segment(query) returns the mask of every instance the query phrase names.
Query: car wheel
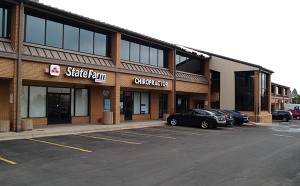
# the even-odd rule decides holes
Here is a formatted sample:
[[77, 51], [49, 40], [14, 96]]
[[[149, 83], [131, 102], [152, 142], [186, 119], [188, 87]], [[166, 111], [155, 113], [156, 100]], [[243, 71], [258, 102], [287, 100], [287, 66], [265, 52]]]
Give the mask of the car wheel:
[[283, 120], [285, 122], [289, 121], [288, 120], [288, 118], [287, 117], [283, 117], [282, 121]]
[[300, 116], [297, 116], [296, 119], [299, 120], [300, 118]]
[[169, 124], [173, 126], [176, 126], [178, 123], [177, 119], [173, 118], [171, 119]]
[[201, 128], [206, 129], [208, 128], [208, 122], [205, 120], [204, 119], [201, 123]]
[[237, 124], [240, 126], [242, 126], [244, 122], [242, 121], [241, 121]]

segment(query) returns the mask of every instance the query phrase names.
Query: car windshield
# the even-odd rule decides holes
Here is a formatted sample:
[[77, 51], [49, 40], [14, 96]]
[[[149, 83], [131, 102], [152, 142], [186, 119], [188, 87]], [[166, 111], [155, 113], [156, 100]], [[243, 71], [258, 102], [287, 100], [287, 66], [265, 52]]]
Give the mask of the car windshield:
[[209, 110], [209, 111], [214, 113], [217, 114], [224, 114], [224, 113], [218, 110]]

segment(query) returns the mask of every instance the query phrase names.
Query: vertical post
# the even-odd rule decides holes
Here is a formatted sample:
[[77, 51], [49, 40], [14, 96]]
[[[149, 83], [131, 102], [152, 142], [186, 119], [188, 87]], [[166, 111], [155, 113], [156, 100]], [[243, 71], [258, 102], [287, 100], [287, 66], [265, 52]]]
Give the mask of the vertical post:
[[18, 38], [18, 53], [17, 72], [17, 94], [16, 98], [17, 106], [17, 111], [16, 118], [17, 116], [16, 127], [16, 131], [19, 132], [21, 131], [21, 112], [22, 102], [21, 98], [22, 94], [22, 58], [21, 60], [22, 55], [23, 37], [23, 20], [24, 20], [23, 4], [24, 3], [20, 2], [19, 7], [19, 22], [18, 29], [19, 27]]
[[169, 114], [174, 113], [176, 109], [175, 110], [176, 96], [176, 65], [175, 63], [176, 49], [170, 49], [168, 52], [168, 67], [170, 71], [173, 76], [173, 81], [172, 79], [173, 86], [173, 90], [169, 92], [168, 93], [168, 112]]
[[204, 72], [204, 74], [207, 79], [209, 82], [208, 87], [208, 91], [206, 95], [205, 94], [204, 107], [206, 109], [210, 109], [211, 107], [211, 78], [209, 64], [209, 60], [205, 60], [204, 63], [205, 61], [204, 69], [205, 67]]
[[[115, 86], [113, 87], [112, 88], [110, 92], [111, 106], [111, 110], [113, 113], [113, 123], [116, 124], [120, 124], [120, 81], [120, 75], [117, 71], [115, 74]], [[111, 56], [112, 60], [115, 65], [116, 68], [121, 68], [121, 34], [119, 33], [115, 33], [112, 35], [111, 48]]]

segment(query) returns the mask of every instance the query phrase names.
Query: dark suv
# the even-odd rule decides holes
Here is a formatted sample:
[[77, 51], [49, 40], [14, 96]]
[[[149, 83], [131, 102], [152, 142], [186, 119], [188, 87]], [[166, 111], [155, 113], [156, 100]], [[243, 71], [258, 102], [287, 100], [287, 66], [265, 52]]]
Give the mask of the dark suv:
[[292, 112], [283, 110], [277, 110], [279, 111], [274, 111], [272, 114], [272, 119], [275, 120], [289, 121], [290, 119], [294, 119], [293, 118]]

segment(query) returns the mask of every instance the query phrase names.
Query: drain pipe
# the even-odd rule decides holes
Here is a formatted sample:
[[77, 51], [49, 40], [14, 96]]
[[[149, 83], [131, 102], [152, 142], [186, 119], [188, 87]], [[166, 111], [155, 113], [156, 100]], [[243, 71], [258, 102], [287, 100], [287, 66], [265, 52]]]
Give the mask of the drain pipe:
[[21, 100], [20, 100], [22, 88], [22, 79], [21, 75], [22, 69], [22, 63], [21, 59], [22, 55], [23, 35], [22, 29], [23, 25], [23, 2], [20, 2], [19, 5], [19, 23], [18, 28], [19, 26], [18, 33], [18, 52], [17, 71], [17, 95], [16, 97], [17, 109], [16, 118], [17, 116], [16, 127], [16, 132], [20, 132], [21, 130]]

